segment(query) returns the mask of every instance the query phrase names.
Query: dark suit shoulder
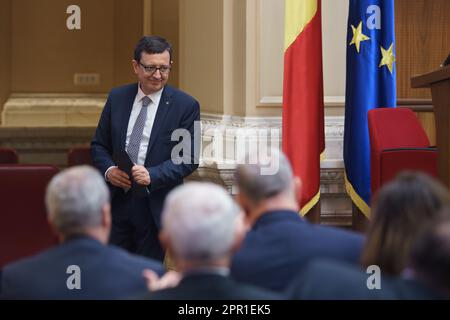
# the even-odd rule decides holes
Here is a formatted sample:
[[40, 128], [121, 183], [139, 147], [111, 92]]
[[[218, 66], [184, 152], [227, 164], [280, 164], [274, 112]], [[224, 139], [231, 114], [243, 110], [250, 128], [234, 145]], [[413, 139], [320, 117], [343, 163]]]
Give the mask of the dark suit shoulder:
[[364, 239], [362, 235], [349, 231], [327, 226], [314, 225], [302, 220], [295, 216], [284, 213], [272, 213], [267, 217], [261, 216], [261, 222], [257, 222], [257, 227], [250, 230], [247, 234], [244, 243], [243, 248], [247, 247], [247, 245], [254, 246], [264, 249], [269, 243], [274, 245], [280, 241], [287, 243], [297, 244], [294, 246], [287, 246], [282, 250], [297, 249], [303, 251], [307, 248], [325, 250], [330, 246], [332, 247], [345, 245], [349, 245], [360, 251], [362, 247]]
[[161, 275], [164, 273], [164, 268], [162, 264], [158, 261], [148, 258], [132, 254], [122, 249], [112, 246], [107, 246], [105, 250], [112, 256], [114, 256], [118, 261], [122, 262], [127, 266], [134, 266], [140, 268], [149, 268]]
[[[164, 273], [162, 263], [132, 255], [118, 248], [106, 246], [95, 240], [87, 238], [81, 238], [67, 242], [34, 256], [6, 266], [3, 273], [2, 286], [4, 297], [10, 299], [110, 299], [125, 298], [129, 296], [134, 296], [146, 290], [146, 285], [142, 275], [143, 269], [150, 269], [160, 274]], [[67, 290], [68, 268], [73, 266], [77, 267], [80, 271], [83, 290]]]
[[300, 268], [313, 258], [324, 257], [331, 258], [349, 262], [354, 264], [358, 263], [363, 244], [363, 237], [353, 233], [328, 227], [318, 227], [300, 219], [296, 213], [282, 212], [274, 212], [265, 217], [263, 216], [247, 234], [241, 247], [234, 255], [231, 267], [231, 274], [237, 280], [263, 287], [279, 292], [287, 286]]
[[359, 299], [368, 298], [369, 291], [366, 285], [367, 278], [358, 269], [336, 261], [325, 259], [318, 259], [311, 262], [304, 266], [299, 274], [291, 283], [287, 291], [288, 296], [293, 299], [319, 300], [348, 299]]
[[327, 236], [331, 238], [332, 239], [344, 240], [353, 241], [358, 243], [362, 243], [364, 240], [364, 236], [358, 233], [351, 231], [328, 226], [316, 225], [307, 224], [318, 233], [318, 237], [323, 236]]
[[34, 266], [39, 264], [43, 261], [49, 259], [59, 251], [60, 251], [60, 246], [55, 246], [45, 250], [37, 254], [23, 258], [19, 260], [10, 263], [3, 267], [4, 275], [14, 272], [20, 272], [23, 270], [28, 270]]
[[242, 299], [261, 300], [280, 300], [286, 298], [279, 293], [276, 293], [266, 289], [258, 287], [240, 283], [239, 285], [238, 283], [238, 288], [239, 292], [243, 295]]
[[436, 289], [431, 287], [426, 284], [419, 281], [420, 280], [415, 279], [393, 278], [385, 281], [389, 281], [390, 290], [394, 293], [395, 299], [402, 300], [436, 300], [449, 299], [444, 294], [440, 292]]
[[443, 295], [414, 279], [406, 279], [399, 277], [390, 277], [381, 275], [379, 279], [381, 288], [377, 289], [368, 289], [369, 278], [372, 274], [354, 266], [343, 262], [324, 259], [318, 259], [309, 263], [300, 273], [292, 283], [287, 293], [289, 297], [296, 299], [326, 299], [353, 300], [358, 299], [381, 300], [413, 300], [436, 299], [442, 299]]
[[156, 300], [281, 300], [282, 296], [267, 290], [237, 282], [229, 277], [207, 274], [199, 274], [183, 278], [177, 287], [160, 290], [150, 294], [145, 298]]
[[7, 265], [4, 267], [5, 273], [16, 272], [20, 273], [29, 271], [42, 266], [56, 262], [64, 264], [66, 260], [69, 261], [91, 262], [96, 259], [105, 261], [110, 266], [116, 265], [120, 267], [129, 268], [150, 268], [157, 272], [162, 273], [164, 269], [161, 263], [155, 260], [150, 259], [131, 254], [123, 250], [113, 246], [105, 246], [93, 240], [87, 239], [79, 239], [74, 241], [53, 247], [33, 256], [25, 258]]

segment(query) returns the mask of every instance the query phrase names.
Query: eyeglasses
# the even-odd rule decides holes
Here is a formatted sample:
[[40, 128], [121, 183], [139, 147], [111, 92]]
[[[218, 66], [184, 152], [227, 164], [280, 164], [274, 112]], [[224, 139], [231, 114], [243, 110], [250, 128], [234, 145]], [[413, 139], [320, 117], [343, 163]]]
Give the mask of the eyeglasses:
[[145, 72], [151, 75], [152, 75], [158, 70], [159, 70], [161, 74], [167, 75], [170, 71], [171, 70], [171, 66], [164, 65], [160, 66], [157, 66], [153, 65], [147, 66], [139, 62], [139, 65], [143, 68]]

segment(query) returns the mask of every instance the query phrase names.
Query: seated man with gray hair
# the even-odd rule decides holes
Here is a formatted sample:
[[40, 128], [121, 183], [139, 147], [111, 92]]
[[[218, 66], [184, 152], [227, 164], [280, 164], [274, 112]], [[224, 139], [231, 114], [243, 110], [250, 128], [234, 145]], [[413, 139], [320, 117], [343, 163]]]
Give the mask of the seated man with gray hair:
[[310, 224], [300, 216], [299, 202], [297, 196], [300, 186], [300, 179], [294, 176], [289, 161], [283, 153], [276, 149], [272, 149], [268, 158], [257, 157], [256, 153], [247, 155], [247, 162], [254, 163], [238, 165], [236, 173], [236, 178], [239, 191], [237, 197], [239, 203], [245, 212], [247, 220], [251, 227], [244, 240], [241, 248], [234, 256], [231, 267], [231, 276], [237, 280], [275, 291], [283, 291], [298, 272], [310, 259], [318, 257], [326, 257], [346, 261], [357, 265], [363, 244], [363, 237], [354, 233], [334, 228]]
[[106, 246], [111, 226], [109, 191], [102, 176], [93, 168], [86, 166], [69, 168], [55, 176], [48, 185], [46, 195], [46, 203], [49, 221], [60, 238], [61, 244], [37, 255], [10, 264], [4, 267], [2, 282], [2, 298], [7, 299], [118, 299], [143, 294], [147, 289], [145, 280], [142, 275], [144, 269], [149, 269], [159, 274], [163, 273], [163, 267], [159, 262], [132, 255], [121, 249]]
[[229, 276], [229, 264], [232, 253], [239, 245], [245, 232], [242, 213], [239, 208], [223, 188], [211, 183], [192, 182], [179, 187], [170, 193], [165, 203], [162, 218], [162, 230], [160, 234], [161, 243], [171, 255], [178, 271], [182, 274], [181, 280], [176, 287], [162, 289], [154, 292], [146, 298], [162, 300], [207, 300], [280, 299], [277, 295], [259, 288], [240, 284], [232, 280]]

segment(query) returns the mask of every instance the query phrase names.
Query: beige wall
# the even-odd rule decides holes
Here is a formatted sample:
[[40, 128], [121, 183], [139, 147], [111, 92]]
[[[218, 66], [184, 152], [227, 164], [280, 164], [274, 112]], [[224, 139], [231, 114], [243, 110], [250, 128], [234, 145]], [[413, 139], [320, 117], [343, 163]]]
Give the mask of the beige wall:
[[[212, 113], [245, 116], [281, 116], [283, 72], [284, 1], [268, 0], [228, 0], [190, 0], [180, 2], [180, 39], [182, 55], [180, 60], [181, 66], [180, 83], [181, 87], [198, 98], [202, 102], [202, 111]], [[343, 2], [324, 1], [323, 10], [324, 74], [324, 88], [328, 115], [343, 115], [343, 98], [345, 94], [345, 45], [348, 4], [347, 0]]]
[[[134, 79], [131, 69], [132, 52], [135, 43], [142, 33], [142, 1], [110, 0], [80, 0], [76, 3], [81, 9], [81, 30], [68, 30], [66, 26], [66, 20], [68, 16], [65, 9], [74, 2], [67, 0], [17, 0], [12, 2], [12, 91], [32, 93], [39, 92], [51, 92], [55, 93], [70, 92], [108, 92], [112, 86], [128, 82]], [[100, 73], [100, 84], [93, 86], [75, 86], [73, 82], [74, 73]]]
[[259, 15], [257, 18], [259, 22], [257, 31], [259, 43], [258, 53], [259, 63], [259, 84], [258, 86], [259, 92], [258, 98], [261, 104], [274, 98], [281, 98], [283, 82], [284, 44], [284, 15], [285, 8], [284, 1], [264, 0], [258, 0], [259, 4], [259, 10], [255, 10]]
[[245, 56], [246, 37], [245, 36], [246, 26], [245, 22], [246, 12], [246, 8], [245, 1], [239, 0], [224, 0], [224, 28], [223, 33], [224, 37], [223, 51], [223, 60], [224, 85], [223, 89], [224, 93], [224, 114], [229, 115], [233, 115], [244, 116], [246, 112], [245, 107], [245, 65], [246, 61]]
[[11, 27], [10, 15], [11, 9], [11, 0], [2, 0], [0, 3], [0, 113], [1, 113], [3, 105], [9, 95], [10, 89], [10, 67], [11, 51], [10, 53], [11, 41], [10, 33]]
[[322, 2], [322, 15], [323, 59], [324, 81], [324, 93], [326, 97], [340, 99], [344, 100], [345, 94], [346, 70], [346, 45], [347, 31], [348, 9], [349, 0], [328, 1], [326, 0]]
[[[147, 0], [151, 33], [166, 37], [174, 46], [174, 66], [170, 83], [183, 89], [200, 100], [203, 112], [220, 114], [244, 116], [281, 116], [284, 18], [284, 0]], [[48, 92], [57, 93], [88, 93], [107, 92], [112, 87], [136, 80], [130, 65], [135, 42], [143, 33], [144, 0], [81, 0], [77, 2], [82, 11], [82, 29], [78, 31], [68, 31], [65, 25], [69, 0], [17, 0], [12, 2], [12, 76], [11, 83], [13, 92], [36, 93]], [[335, 61], [345, 61], [345, 40], [347, 4], [345, 0], [345, 5], [331, 1], [323, 1], [324, 77], [326, 98], [342, 98], [345, 92], [345, 64], [339, 64]], [[73, 84], [73, 73], [100, 73], [101, 85], [80, 87]], [[2, 47], [0, 54], [7, 55], [7, 48]], [[1, 78], [7, 88], [6, 72]], [[337, 110], [331, 115], [340, 115]], [[3, 6], [10, 1], [2, 1]]]
[[246, 99], [245, 116], [281, 116], [281, 104], [282, 88], [283, 68], [284, 2], [271, 0], [246, 0]]
[[180, 2], [180, 87], [195, 97], [200, 101], [202, 112], [209, 113], [242, 116], [246, 114], [246, 33], [246, 2], [241, 0], [190, 0]]
[[113, 67], [114, 73], [114, 80], [113, 85], [116, 86], [136, 81], [136, 78], [133, 72], [131, 61], [133, 59], [134, 49], [137, 42], [143, 34], [143, 4], [142, 0], [114, 0], [114, 53], [113, 51], [114, 61]]
[[[13, 28], [12, 53], [13, 58], [12, 69], [12, 91], [17, 92], [106, 92], [112, 85], [113, 71], [111, 67], [113, 63], [113, 22], [114, 5], [108, 0], [91, 1], [87, 0], [81, 0], [77, 2], [81, 9], [81, 30], [67, 30], [66, 25], [66, 8], [74, 2], [67, 0], [56, 1], [52, 0], [19, 0], [13, 2], [13, 10], [12, 14]], [[100, 86], [81, 88], [75, 87], [73, 83], [73, 73], [100, 73], [101, 82]]]
[[179, 40], [179, 0], [152, 0], [151, 15], [151, 28], [152, 34], [161, 36], [167, 39], [171, 44], [173, 48], [173, 54], [172, 59], [174, 62], [170, 75], [169, 84], [179, 87], [179, 45], [178, 47]]
[[223, 88], [224, 84], [223, 71], [223, 2], [228, 0], [191, 0], [180, 2], [180, 57], [179, 61], [180, 75], [180, 87], [198, 99], [201, 105], [202, 112], [219, 113], [220, 115], [224, 111]]
[[[256, 94], [255, 109], [250, 109], [253, 103], [249, 103], [249, 113], [257, 115], [266, 114], [276, 115], [274, 109], [281, 108], [283, 84], [284, 21], [284, 1], [268, 0], [248, 0], [248, 29], [255, 38], [256, 67]], [[324, 78], [324, 93], [327, 106], [326, 111], [327, 115], [343, 115], [343, 105], [345, 93], [345, 70], [346, 48], [346, 30], [348, 11], [348, 0], [341, 0], [337, 1], [322, 1], [322, 30]], [[252, 63], [249, 58], [247, 63]], [[251, 26], [256, 23], [256, 27]]]

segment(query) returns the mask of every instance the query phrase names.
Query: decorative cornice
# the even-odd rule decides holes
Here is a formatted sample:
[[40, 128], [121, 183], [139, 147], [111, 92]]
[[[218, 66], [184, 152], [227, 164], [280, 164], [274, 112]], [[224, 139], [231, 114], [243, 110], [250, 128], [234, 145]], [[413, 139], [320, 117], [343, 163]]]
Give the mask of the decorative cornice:
[[206, 113], [202, 113], [201, 116], [202, 125], [209, 125], [238, 128], [248, 127], [249, 128], [281, 128], [282, 121], [281, 117], [246, 117], [226, 115], [222, 115]]
[[[86, 127], [52, 127], [40, 128], [18, 127], [0, 127], [0, 145], [16, 148], [19, 154], [22, 163], [51, 163], [62, 167], [66, 166], [66, 160], [67, 150], [75, 146], [89, 145], [95, 130], [94, 126]], [[344, 172], [342, 166], [342, 159], [337, 158], [322, 162], [321, 177], [321, 197], [322, 223], [347, 226], [351, 225], [351, 202], [346, 194], [344, 184]], [[234, 176], [236, 164], [233, 160], [222, 163], [203, 161], [197, 171], [185, 180], [198, 180], [214, 182], [225, 187], [230, 194], [236, 194], [237, 190], [235, 184]], [[214, 116], [202, 116], [203, 122], [210, 121], [211, 126], [217, 126], [231, 123], [233, 128], [246, 128], [245, 123], [260, 124], [264, 125], [264, 119]], [[343, 127], [340, 117], [328, 117], [329, 126]], [[327, 138], [329, 143], [327, 149], [338, 148], [333, 154], [339, 155], [340, 140], [333, 141]], [[224, 136], [233, 148], [234, 140]], [[278, 122], [277, 118], [269, 120], [272, 124]]]
[[0, 145], [14, 148], [20, 153], [29, 153], [38, 154], [60, 152], [65, 152], [73, 146], [88, 146], [94, 134], [95, 127], [59, 127], [40, 128], [20, 127], [0, 127]]
[[321, 194], [346, 194], [344, 182], [344, 172], [343, 168], [326, 169], [322, 168], [320, 173], [321, 189]]
[[0, 141], [23, 139], [31, 140], [52, 139], [62, 139], [71, 137], [86, 138], [92, 138], [96, 128], [91, 126], [87, 127], [41, 127], [37, 128], [23, 127], [0, 127]]
[[[324, 106], [327, 108], [340, 108], [345, 107], [345, 96], [324, 96]], [[282, 96], [265, 96], [261, 97], [259, 102], [259, 106], [263, 107], [266, 106], [282, 107]]]
[[55, 94], [50, 93], [46, 94], [42, 93], [38, 94], [20, 94], [16, 93], [11, 95], [5, 104], [5, 108], [9, 108], [13, 107], [20, 108], [43, 107], [93, 107], [91, 106], [103, 108], [105, 104], [107, 96], [104, 94]]
[[97, 123], [101, 112], [105, 104], [106, 98], [106, 94], [44, 94], [12, 94], [4, 105], [2, 116], [2, 122], [3, 126], [26, 127], [64, 126], [89, 125], [93, 125]]
[[344, 135], [344, 116], [331, 116], [329, 117], [325, 117], [325, 137], [328, 139], [343, 139]]
[[[202, 125], [207, 125], [241, 128], [245, 127], [252, 128], [281, 128], [282, 124], [282, 118], [278, 116], [279, 117], [245, 117], [213, 114], [207, 113], [202, 113], [201, 116]], [[325, 116], [325, 131], [331, 135], [336, 135], [337, 132], [339, 137], [343, 137], [344, 117], [342, 116]]]

